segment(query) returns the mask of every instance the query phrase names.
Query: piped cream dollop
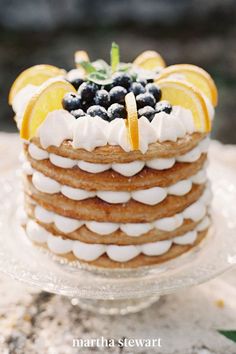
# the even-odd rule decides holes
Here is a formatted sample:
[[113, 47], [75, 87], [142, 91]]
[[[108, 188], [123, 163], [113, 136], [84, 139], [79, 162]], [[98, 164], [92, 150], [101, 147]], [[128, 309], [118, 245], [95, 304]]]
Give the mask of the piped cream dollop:
[[101, 146], [105, 146], [107, 143], [107, 132], [109, 127], [109, 123], [99, 117], [84, 116], [74, 121], [73, 130], [72, 146], [75, 148], [83, 148], [89, 151], [93, 151], [96, 147]]
[[73, 140], [74, 126], [76, 119], [70, 113], [65, 110], [61, 109], [62, 110], [56, 110], [49, 113], [47, 117], [38, 129], [37, 133], [40, 139], [40, 142], [43, 148], [46, 148], [50, 146], [55, 146], [59, 147], [64, 140]]

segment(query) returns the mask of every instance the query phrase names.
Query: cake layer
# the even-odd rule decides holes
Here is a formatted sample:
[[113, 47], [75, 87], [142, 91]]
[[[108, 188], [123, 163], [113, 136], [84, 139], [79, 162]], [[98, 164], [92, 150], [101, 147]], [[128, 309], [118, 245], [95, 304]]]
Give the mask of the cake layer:
[[207, 215], [207, 204], [200, 200], [191, 205], [180, 213], [176, 214], [172, 217], [159, 219], [152, 223], [128, 223], [124, 224], [112, 223], [108, 223], [104, 222], [100, 223], [92, 221], [88, 222], [64, 217], [58, 214], [49, 211], [39, 206], [26, 201], [25, 205], [28, 217], [34, 220], [54, 235], [58, 235], [65, 238], [82, 241], [88, 243], [115, 244], [121, 245], [130, 244], [141, 244], [147, 242], [151, 242], [168, 239], [182, 234], [195, 228], [197, 224], [201, 222], [203, 218]]
[[130, 177], [121, 176], [119, 173], [111, 170], [102, 172], [98, 174], [94, 174], [83, 171], [81, 169], [77, 168], [64, 169], [53, 165], [49, 160], [44, 160], [38, 161], [27, 155], [27, 157], [33, 169], [54, 180], [62, 185], [89, 191], [123, 191], [127, 192], [156, 187], [167, 187], [195, 175], [199, 171], [203, 168], [206, 160], [206, 154], [202, 154], [200, 158], [195, 162], [186, 164], [187, 163], [177, 163], [170, 169], [158, 171], [147, 167], [143, 168], [143, 170], [134, 176]]
[[[95, 163], [125, 163], [139, 160], [142, 161], [146, 161], [158, 158], [169, 158], [181, 155], [186, 153], [195, 147], [202, 140], [208, 135], [204, 133], [194, 133], [190, 135], [186, 134], [183, 138], [179, 138], [176, 142], [169, 141], [161, 142], [156, 142], [149, 145], [148, 151], [144, 154], [137, 150], [128, 152], [124, 151], [121, 147], [108, 145], [96, 148], [91, 152], [81, 149], [74, 149], [71, 144], [71, 141], [65, 140], [59, 147], [53, 146], [49, 146], [46, 150], [51, 153], [72, 159], [85, 161]], [[35, 137], [31, 140], [34, 144], [41, 148], [39, 138]]]
[[193, 187], [195, 185], [203, 184], [207, 182], [207, 177], [204, 169], [200, 171], [188, 179], [179, 180], [178, 182], [167, 187], [155, 187], [133, 191], [106, 191], [102, 190], [94, 191], [90, 191], [78, 188], [74, 188], [67, 185], [63, 185], [39, 172], [33, 171], [32, 177], [30, 176], [27, 177], [36, 189], [41, 192], [49, 194], [55, 194], [60, 193], [69, 199], [81, 201], [97, 197], [99, 199], [112, 204], [128, 203], [131, 199], [147, 205], [156, 205], [163, 201], [168, 195], [183, 196], [187, 194]]
[[[133, 222], [152, 222], [161, 218], [171, 216], [181, 211], [201, 197], [205, 188], [205, 184], [193, 185], [193, 186], [190, 192], [183, 196], [178, 196], [168, 195], [161, 203], [152, 206], [141, 203], [131, 199], [127, 203], [121, 204], [112, 204], [105, 202], [98, 198], [92, 198], [80, 201], [69, 199], [60, 193], [54, 194], [48, 194], [38, 191], [31, 182], [30, 177], [27, 177], [24, 182], [25, 190], [26, 195], [30, 196], [35, 202], [46, 209], [67, 217], [83, 220], [91, 220], [93, 221], [126, 223]], [[208, 195], [207, 198], [211, 198]]]
[[[71, 258], [88, 262], [98, 262], [104, 254], [109, 260], [124, 264], [128, 267], [130, 261], [134, 260], [141, 255], [149, 256], [150, 258], [155, 257], [154, 263], [158, 263], [158, 257], [166, 255], [168, 260], [168, 253], [171, 252], [176, 245], [183, 246], [187, 246], [187, 250], [195, 245], [205, 236], [208, 226], [205, 221], [198, 225], [195, 230], [186, 233], [182, 235], [168, 240], [148, 243], [140, 245], [132, 245], [124, 246], [112, 245], [90, 244], [78, 241], [70, 240], [64, 240], [60, 237], [56, 237], [54, 236], [32, 220], [27, 222], [25, 227], [26, 233], [31, 240], [37, 244], [47, 246], [49, 250], [58, 255], [67, 255]], [[147, 265], [145, 263], [141, 265]]]
[[[207, 234], [207, 230], [199, 232], [197, 238], [193, 244], [189, 245], [180, 245], [174, 244], [169, 251], [162, 255], [158, 256], [149, 256], [142, 254], [139, 255], [135, 258], [129, 261], [122, 263], [115, 261], [111, 260], [107, 255], [103, 255], [98, 259], [89, 263], [89, 265], [97, 267], [114, 269], [117, 268], [135, 268], [160, 264], [171, 260], [182, 255], [183, 254], [189, 251], [195, 247], [200, 244], [201, 241], [205, 238]], [[71, 261], [75, 261], [78, 259], [71, 253], [68, 255], [66, 255], [67, 260]], [[80, 260], [80, 262], [88, 263], [87, 262]]]
[[124, 176], [129, 177], [133, 176], [139, 172], [145, 167], [151, 168], [155, 170], [163, 170], [171, 168], [174, 164], [178, 162], [182, 162], [189, 163], [197, 161], [202, 154], [207, 152], [209, 143], [209, 137], [205, 137], [196, 147], [184, 154], [170, 158], [158, 158], [146, 161], [142, 161], [138, 160], [127, 163], [113, 163], [109, 164], [101, 163], [103, 164], [93, 163], [81, 160], [76, 160], [65, 157], [51, 153], [45, 150], [40, 148], [36, 145], [32, 143], [28, 145], [24, 145], [25, 152], [28, 152], [31, 157], [36, 160], [49, 160], [55, 166], [68, 169], [69, 168], [78, 168], [83, 171], [91, 173], [100, 173], [108, 170], [112, 170]]

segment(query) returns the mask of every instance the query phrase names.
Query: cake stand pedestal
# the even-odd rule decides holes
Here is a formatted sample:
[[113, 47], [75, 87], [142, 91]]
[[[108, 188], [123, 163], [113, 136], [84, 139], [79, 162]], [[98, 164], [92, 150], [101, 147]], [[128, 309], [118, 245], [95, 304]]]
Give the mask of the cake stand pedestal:
[[130, 313], [134, 313], [142, 310], [150, 306], [159, 300], [161, 296], [155, 295], [151, 296], [148, 296], [140, 298], [127, 299], [119, 300], [96, 300], [90, 299], [74, 298], [70, 299], [73, 306], [78, 306], [83, 309], [96, 313], [108, 315], [125, 315]]
[[124, 270], [107, 270], [84, 266], [78, 262], [69, 262], [46, 251], [35, 247], [28, 241], [19, 223], [16, 212], [17, 206], [16, 200], [20, 189], [20, 182], [15, 173], [1, 180], [0, 201], [0, 271], [26, 284], [35, 286], [46, 291], [69, 297], [72, 304], [101, 314], [125, 314], [142, 310], [156, 301], [163, 295], [173, 293], [179, 290], [205, 282], [228, 270], [236, 264], [236, 176], [230, 168], [225, 168], [218, 162], [210, 163], [209, 176], [212, 182], [212, 187], [214, 195], [212, 206], [212, 212], [213, 226], [205, 240], [198, 246], [191, 251], [171, 261], [155, 266]]

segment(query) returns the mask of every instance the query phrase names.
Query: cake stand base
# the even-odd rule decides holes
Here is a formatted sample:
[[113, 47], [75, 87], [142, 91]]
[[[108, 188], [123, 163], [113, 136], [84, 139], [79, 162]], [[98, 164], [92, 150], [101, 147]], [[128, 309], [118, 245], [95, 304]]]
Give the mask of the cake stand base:
[[159, 300], [161, 296], [155, 295], [154, 296], [142, 297], [144, 298], [113, 300], [98, 300], [92, 299], [74, 298], [70, 299], [73, 306], [78, 306], [82, 309], [95, 313], [105, 315], [126, 315], [130, 313], [134, 313], [142, 310], [150, 306]]

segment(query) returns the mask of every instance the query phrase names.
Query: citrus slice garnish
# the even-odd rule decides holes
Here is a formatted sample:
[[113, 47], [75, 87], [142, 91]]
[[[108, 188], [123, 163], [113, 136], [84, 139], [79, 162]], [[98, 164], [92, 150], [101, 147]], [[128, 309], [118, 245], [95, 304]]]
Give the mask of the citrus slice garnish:
[[16, 79], [11, 87], [9, 94], [9, 104], [12, 104], [14, 98], [17, 93], [28, 84], [38, 86], [42, 84], [49, 79], [58, 76], [64, 76], [66, 72], [65, 71], [65, 70], [59, 68], [51, 65], [42, 64], [40, 65], [36, 65], [29, 68], [22, 72]]
[[77, 68], [81, 68], [80, 63], [85, 61], [86, 62], [90, 62], [90, 60], [87, 52], [82, 50], [79, 50], [75, 52], [74, 57], [75, 63]]
[[135, 98], [135, 97], [132, 91], [125, 96], [125, 100], [127, 115], [127, 123], [130, 141], [133, 150], [138, 150], [139, 148], [139, 138], [138, 119], [137, 106]]
[[75, 88], [68, 82], [63, 80], [56, 80], [49, 83], [45, 83], [41, 88], [29, 101], [26, 107], [23, 117], [20, 133], [21, 138], [26, 140], [30, 140], [35, 135], [38, 128], [46, 118], [49, 112], [60, 109], [63, 109], [62, 102], [64, 95], [69, 92], [76, 92]]
[[150, 51], [145, 51], [138, 56], [133, 62], [133, 64], [143, 69], [150, 70], [154, 70], [160, 68], [165, 68], [166, 66], [164, 59], [162, 58], [160, 54], [155, 51], [152, 51], [148, 50]]
[[195, 87], [188, 83], [182, 81], [176, 80], [162, 79], [164, 80], [157, 80], [156, 83], [160, 88], [162, 92], [161, 100], [169, 101], [173, 105], [180, 106], [186, 109], [191, 110], [193, 117], [196, 130], [200, 132], [209, 132], [211, 128], [211, 123], [206, 104], [204, 99], [200, 91]]
[[179, 75], [181, 80], [181, 75], [185, 79], [190, 83], [195, 86], [207, 96], [214, 106], [216, 106], [218, 101], [218, 94], [216, 86], [211, 76], [203, 69], [197, 66], [189, 64], [179, 64], [175, 65], [172, 65], [163, 69], [159, 75], [158, 80], [162, 79], [167, 78], [171, 75]]

